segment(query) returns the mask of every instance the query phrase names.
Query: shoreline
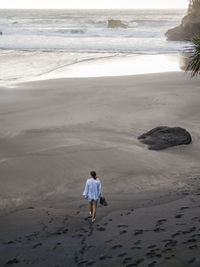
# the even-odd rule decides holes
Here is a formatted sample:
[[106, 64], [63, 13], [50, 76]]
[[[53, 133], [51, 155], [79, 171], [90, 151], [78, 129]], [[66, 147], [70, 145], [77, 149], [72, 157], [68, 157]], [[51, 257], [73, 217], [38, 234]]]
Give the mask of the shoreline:
[[[11, 81], [9, 77], [7, 82], [1, 82], [0, 87], [4, 87], [13, 88], [19, 86], [23, 83], [27, 83], [37, 81], [71, 78], [91, 78], [106, 77], [129, 76], [146, 74], [174, 72], [175, 71], [180, 72], [182, 66], [181, 59], [181, 55], [178, 53], [154, 54], [143, 54], [135, 53], [137, 54], [107, 53], [86, 53], [85, 51], [81, 57], [81, 53], [77, 53], [77, 57], [80, 57], [76, 63], [73, 58], [68, 51], [67, 54], [70, 58], [64, 63], [55, 67], [52, 66], [50, 69], [45, 69], [43, 65], [39, 66], [39, 72], [37, 73], [27, 65], [28, 72], [32, 73], [32, 77], [26, 73], [27, 69], [24, 69], [24, 63], [20, 63], [20, 58], [18, 58], [19, 62], [17, 64], [19, 64], [18, 69], [22, 69], [21, 74], [17, 72], [16, 78], [15, 75], [16, 70], [12, 69], [12, 63], [10, 64], [12, 76]], [[95, 55], [91, 58], [90, 54], [94, 54]], [[5, 79], [2, 74], [2, 81]], [[31, 51], [26, 52], [31, 54]], [[30, 57], [29, 60], [33, 60]], [[16, 62], [14, 67], [16, 68]]]
[[[43, 75], [39, 78], [46, 79], [52, 79], [52, 74], [56, 78], [89, 78], [106, 77], [129, 76], [144, 74], [160, 73], [165, 72], [182, 71], [179, 67], [179, 54], [124, 54], [118, 55], [102, 58], [97, 58], [90, 60], [85, 60], [68, 66], [63, 68], [58, 71], [51, 71], [50, 75]], [[162, 68], [160, 69], [161, 64]]]

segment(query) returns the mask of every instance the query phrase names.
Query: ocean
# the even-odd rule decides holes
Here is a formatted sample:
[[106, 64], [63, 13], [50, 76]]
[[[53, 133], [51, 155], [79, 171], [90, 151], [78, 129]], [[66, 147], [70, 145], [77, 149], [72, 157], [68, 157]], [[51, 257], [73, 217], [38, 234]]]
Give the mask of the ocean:
[[[180, 24], [180, 22], [185, 13], [185, 10], [1, 10], [0, 11], [0, 38], [0, 86], [9, 83], [29, 80], [43, 75], [83, 61], [94, 60], [98, 58], [107, 58], [120, 56], [144, 54], [150, 55], [155, 54], [176, 54], [182, 51], [187, 46], [186, 42], [166, 41], [165, 33], [168, 29]], [[121, 20], [128, 28], [108, 28], [108, 19], [114, 19]]]

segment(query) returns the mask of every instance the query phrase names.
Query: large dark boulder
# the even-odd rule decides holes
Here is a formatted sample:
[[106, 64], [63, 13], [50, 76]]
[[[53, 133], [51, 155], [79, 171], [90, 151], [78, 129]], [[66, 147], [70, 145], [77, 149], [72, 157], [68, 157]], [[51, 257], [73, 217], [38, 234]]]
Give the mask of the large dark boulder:
[[160, 150], [168, 148], [173, 146], [191, 144], [192, 140], [190, 133], [184, 129], [179, 127], [174, 127], [160, 126], [162, 127], [157, 127], [153, 129], [146, 133], [145, 133], [138, 137], [139, 141], [143, 143], [148, 145], [148, 149], [153, 150]]

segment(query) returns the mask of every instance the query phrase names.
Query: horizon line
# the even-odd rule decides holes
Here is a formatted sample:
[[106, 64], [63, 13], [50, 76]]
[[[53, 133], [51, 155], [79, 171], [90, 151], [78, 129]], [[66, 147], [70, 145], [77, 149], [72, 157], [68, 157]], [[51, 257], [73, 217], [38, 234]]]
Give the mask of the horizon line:
[[25, 7], [21, 8], [13, 7], [15, 8], [9, 7], [0, 7], [0, 9], [4, 9], [17, 10], [48, 10], [60, 10], [64, 9], [71, 10], [139, 10], [137, 9], [142, 10], [184, 10], [188, 8], [172, 8], [174, 7], [168, 8], [137, 8], [69, 8], [65, 7], [59, 8], [27, 8]]

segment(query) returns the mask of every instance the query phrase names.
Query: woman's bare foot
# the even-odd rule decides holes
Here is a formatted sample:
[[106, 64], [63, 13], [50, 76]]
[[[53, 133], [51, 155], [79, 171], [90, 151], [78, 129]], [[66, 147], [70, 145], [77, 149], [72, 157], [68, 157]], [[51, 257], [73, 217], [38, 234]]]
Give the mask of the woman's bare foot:
[[96, 219], [94, 218], [92, 218], [92, 223], [94, 223]]

